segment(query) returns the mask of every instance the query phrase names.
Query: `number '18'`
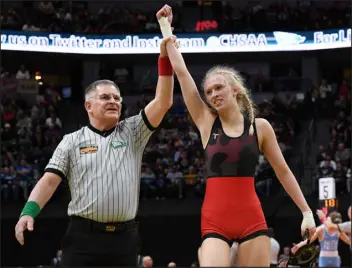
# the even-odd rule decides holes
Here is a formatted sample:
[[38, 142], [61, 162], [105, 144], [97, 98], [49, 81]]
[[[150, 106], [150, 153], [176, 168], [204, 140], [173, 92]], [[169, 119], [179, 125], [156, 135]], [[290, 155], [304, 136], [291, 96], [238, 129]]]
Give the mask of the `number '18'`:
[[323, 201], [325, 202], [325, 207], [335, 207], [335, 200], [334, 199], [331, 199]]

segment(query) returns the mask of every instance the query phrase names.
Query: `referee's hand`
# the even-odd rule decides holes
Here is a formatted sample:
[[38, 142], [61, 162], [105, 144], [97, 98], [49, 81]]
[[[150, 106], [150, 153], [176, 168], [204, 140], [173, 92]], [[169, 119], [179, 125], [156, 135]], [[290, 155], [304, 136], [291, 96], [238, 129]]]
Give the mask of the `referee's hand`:
[[15, 230], [15, 235], [18, 242], [22, 245], [24, 245], [24, 232], [27, 228], [28, 231], [32, 231], [34, 230], [33, 225], [34, 227], [34, 220], [31, 216], [25, 215], [21, 217], [16, 225]]

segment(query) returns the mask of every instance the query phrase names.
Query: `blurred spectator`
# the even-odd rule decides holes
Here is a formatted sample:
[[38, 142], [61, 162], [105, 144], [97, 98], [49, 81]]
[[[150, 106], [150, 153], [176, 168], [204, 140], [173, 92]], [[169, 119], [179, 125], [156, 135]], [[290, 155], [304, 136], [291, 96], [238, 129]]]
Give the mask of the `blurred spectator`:
[[319, 152], [317, 158], [317, 163], [320, 163], [325, 160], [326, 156], [327, 156], [326, 151], [323, 145], [320, 145], [319, 148]]
[[344, 143], [339, 143], [338, 148], [338, 149], [335, 154], [335, 159], [339, 159], [344, 165], [347, 165], [350, 158], [350, 148], [346, 149]]
[[50, 118], [49, 116], [46, 120], [46, 126], [50, 128], [53, 127], [57, 128], [58, 126], [58, 128], [62, 128], [62, 124], [60, 119], [56, 117], [56, 114], [55, 113], [51, 113]]
[[7, 72], [6, 71], [1, 65], [0, 67], [0, 78], [5, 78], [9, 76], [9, 73]]
[[144, 91], [149, 89], [153, 89], [154, 90], [157, 79], [155, 75], [154, 77], [149, 69], [146, 74], [142, 77], [140, 85], [139, 84], [140, 91]]
[[41, 1], [39, 4], [38, 9], [45, 14], [51, 15], [53, 14], [55, 10], [53, 5], [52, 2], [48, 1], [48, 2]]
[[336, 190], [337, 194], [344, 193], [346, 192], [346, 168], [342, 166], [341, 162], [337, 162], [337, 167], [332, 177], [335, 178], [336, 186]]
[[6, 145], [7, 142], [10, 142], [16, 139], [16, 134], [15, 130], [11, 127], [10, 123], [5, 123], [4, 130], [2, 130], [1, 135], [2, 142], [5, 143], [2, 145]]
[[128, 81], [129, 71], [125, 68], [117, 68], [116, 70], [115, 68], [114, 77], [115, 78], [114, 80], [117, 84], [118, 85], [124, 84]]
[[348, 82], [344, 79], [341, 84], [339, 88], [339, 95], [345, 98], [346, 99], [348, 99], [350, 96], [350, 90], [348, 86]]
[[22, 110], [19, 110], [17, 116], [17, 122], [16, 126], [18, 131], [17, 133], [18, 137], [18, 143], [21, 145], [29, 145], [31, 142], [32, 131], [32, 127], [31, 118], [26, 115]]
[[153, 267], [153, 259], [149, 256], [145, 256], [143, 257], [142, 258], [142, 262], [141, 266], [142, 268], [146, 268]]
[[351, 168], [348, 168], [346, 174], [346, 185], [347, 193], [350, 194], [351, 192], [351, 185], [352, 181], [351, 179], [352, 175], [351, 172]]
[[165, 193], [166, 188], [165, 188], [167, 183], [165, 177], [163, 175], [159, 175], [156, 179], [155, 181], [156, 193], [156, 199], [164, 199], [165, 197], [166, 191]]
[[336, 162], [327, 158], [325, 159], [327, 160], [322, 161], [320, 165], [319, 170], [320, 177], [331, 177], [336, 169]]
[[290, 248], [291, 247], [287, 246], [283, 248], [283, 252], [284, 253], [280, 254], [279, 258], [279, 262], [283, 261], [284, 260], [288, 260], [290, 256]]
[[150, 191], [155, 189], [154, 186], [156, 179], [156, 177], [154, 173], [150, 167], [146, 166], [142, 166], [141, 179], [141, 195], [144, 199], [147, 198], [148, 195]]
[[183, 186], [183, 174], [179, 171], [178, 171], [176, 166], [174, 164], [167, 174], [166, 178], [170, 181], [171, 187], [172, 190], [176, 189], [177, 191], [178, 198], [181, 199], [183, 196], [182, 190]]
[[24, 31], [30, 31], [34, 32], [35, 31], [40, 31], [40, 28], [36, 27], [28, 20], [23, 26], [22, 29]]
[[149, 16], [149, 17], [145, 24], [145, 28], [146, 32], [157, 32], [155, 31], [159, 30], [159, 25], [155, 18], [155, 16]]
[[16, 171], [18, 175], [19, 183], [19, 184], [23, 190], [24, 199], [27, 200], [29, 195], [28, 194], [28, 188], [33, 182], [33, 170], [31, 166], [32, 165], [27, 164], [25, 160], [23, 158], [20, 162], [20, 164], [16, 167]]
[[189, 134], [188, 132], [190, 139], [191, 137], [192, 143], [199, 141], [199, 136], [197, 131], [195, 127], [195, 125], [194, 127], [193, 125], [189, 127]]
[[167, 264], [169, 265], [166, 267], [171, 268], [176, 268], [176, 263], [175, 262], [171, 262]]
[[13, 167], [11, 166], [9, 167], [5, 166], [1, 171], [0, 175], [1, 185], [1, 190], [4, 200], [9, 200], [10, 193], [11, 191], [13, 195], [13, 199], [16, 200], [18, 199], [17, 187], [16, 182], [16, 173]]
[[320, 96], [321, 99], [326, 100], [329, 96], [330, 98], [329, 94], [333, 93], [332, 92], [331, 86], [326, 83], [328, 82], [324, 79], [323, 79], [319, 88]]
[[21, 65], [19, 70], [18, 70], [16, 75], [16, 79], [30, 79], [30, 75], [29, 72], [24, 65]]
[[52, 260], [51, 266], [55, 267], [59, 267], [61, 266], [62, 250], [57, 250], [56, 257], [55, 256]]
[[13, 105], [10, 104], [4, 105], [3, 114], [2, 113], [3, 121], [8, 123], [12, 125], [13, 123], [14, 125], [17, 113]]
[[194, 166], [189, 166], [188, 170], [186, 169], [183, 176], [184, 178], [184, 183], [185, 195], [187, 195], [192, 192], [195, 188], [195, 186], [197, 183], [197, 175], [198, 175]]

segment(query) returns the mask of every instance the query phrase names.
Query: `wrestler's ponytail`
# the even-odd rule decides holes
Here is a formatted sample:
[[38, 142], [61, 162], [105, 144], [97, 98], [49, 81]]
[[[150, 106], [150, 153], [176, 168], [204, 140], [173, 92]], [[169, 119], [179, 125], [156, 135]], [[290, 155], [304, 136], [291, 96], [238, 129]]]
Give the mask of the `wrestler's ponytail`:
[[248, 90], [246, 89], [243, 77], [234, 69], [229, 67], [223, 66], [215, 66], [208, 71], [205, 76], [203, 82], [203, 86], [204, 88], [204, 83], [206, 79], [215, 74], [221, 74], [225, 76], [231, 84], [233, 86], [238, 88], [240, 90], [236, 96], [237, 101], [241, 112], [244, 116], [248, 116], [249, 122], [250, 120], [250, 125], [249, 134], [252, 135], [254, 134], [254, 123], [256, 112], [255, 105], [249, 96]]
[[249, 98], [247, 90], [241, 91], [242, 92], [237, 95], [237, 100], [239, 105], [243, 111], [247, 112], [249, 120], [250, 120], [250, 127], [249, 131], [250, 135], [253, 135], [254, 131], [254, 126], [253, 128], [255, 117], [255, 107], [253, 101]]

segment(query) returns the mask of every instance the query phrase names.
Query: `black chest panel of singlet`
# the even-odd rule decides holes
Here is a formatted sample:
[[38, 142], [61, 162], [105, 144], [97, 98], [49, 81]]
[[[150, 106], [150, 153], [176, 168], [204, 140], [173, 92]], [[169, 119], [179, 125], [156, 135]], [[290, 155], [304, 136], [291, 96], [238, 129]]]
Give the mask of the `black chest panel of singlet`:
[[217, 177], [254, 177], [255, 173], [255, 169], [260, 155], [257, 141], [256, 132], [255, 130], [254, 135], [249, 135], [249, 131], [250, 123], [248, 119], [244, 117], [244, 130], [242, 135], [236, 138], [231, 138], [224, 133], [220, 119], [217, 117], [213, 125], [207, 146], [205, 150], [206, 174], [206, 178]]

